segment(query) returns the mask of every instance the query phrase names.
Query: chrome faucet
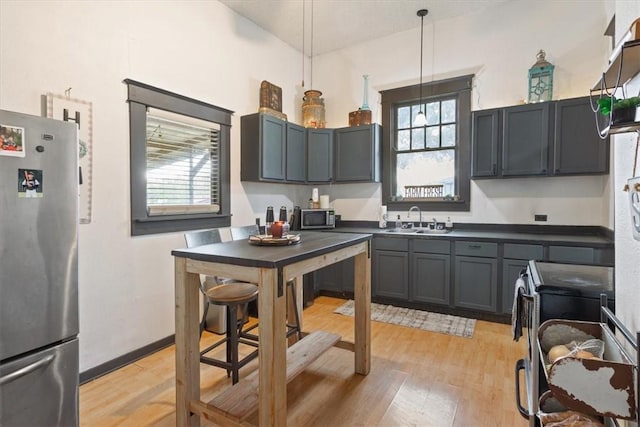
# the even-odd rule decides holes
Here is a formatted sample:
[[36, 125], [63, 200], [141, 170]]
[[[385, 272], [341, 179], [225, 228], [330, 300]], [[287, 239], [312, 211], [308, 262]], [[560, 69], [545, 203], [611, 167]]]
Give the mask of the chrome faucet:
[[417, 210], [419, 213], [419, 228], [422, 228], [422, 214], [421, 209], [417, 206], [412, 206], [409, 210], [407, 216], [409, 219], [411, 211]]

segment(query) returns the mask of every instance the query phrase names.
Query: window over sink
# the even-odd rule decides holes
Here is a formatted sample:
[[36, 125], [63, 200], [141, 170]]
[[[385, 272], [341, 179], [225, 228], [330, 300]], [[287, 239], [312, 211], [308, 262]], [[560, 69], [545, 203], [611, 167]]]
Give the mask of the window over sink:
[[[441, 211], [468, 211], [470, 192], [470, 157], [471, 117], [470, 104], [472, 75], [423, 84], [423, 100], [419, 98], [419, 85], [410, 86], [382, 91], [383, 159], [383, 203], [395, 210], [405, 210], [410, 205], [418, 205], [422, 210]], [[420, 110], [425, 112], [427, 124], [415, 126], [414, 119]]]

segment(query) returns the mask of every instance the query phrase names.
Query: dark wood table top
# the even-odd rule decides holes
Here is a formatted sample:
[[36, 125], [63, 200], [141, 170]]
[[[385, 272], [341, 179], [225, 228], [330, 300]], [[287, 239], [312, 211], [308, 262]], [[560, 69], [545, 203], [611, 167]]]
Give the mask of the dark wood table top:
[[307, 231], [295, 232], [300, 235], [300, 243], [284, 246], [258, 246], [251, 244], [246, 240], [239, 240], [200, 246], [198, 247], [172, 250], [172, 256], [208, 262], [213, 262], [253, 267], [272, 268], [278, 268], [354, 245], [372, 240], [372, 234], [358, 233], [332, 233]]

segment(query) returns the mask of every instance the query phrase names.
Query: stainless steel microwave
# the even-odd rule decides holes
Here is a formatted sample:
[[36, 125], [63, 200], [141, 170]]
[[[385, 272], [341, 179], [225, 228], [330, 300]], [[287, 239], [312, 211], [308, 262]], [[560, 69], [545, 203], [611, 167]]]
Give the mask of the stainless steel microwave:
[[300, 227], [302, 230], [313, 229], [320, 229], [335, 228], [335, 213], [334, 209], [329, 208], [327, 209], [300, 209]]

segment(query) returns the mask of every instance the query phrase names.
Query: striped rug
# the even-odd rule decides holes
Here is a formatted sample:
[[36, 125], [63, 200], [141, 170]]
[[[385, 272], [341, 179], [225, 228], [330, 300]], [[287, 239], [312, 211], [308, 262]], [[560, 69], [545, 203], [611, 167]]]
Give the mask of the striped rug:
[[[418, 310], [374, 303], [371, 303], [371, 319], [375, 321], [410, 327], [440, 333], [469, 338], [473, 337], [476, 320], [462, 317]], [[354, 300], [349, 300], [334, 311], [334, 313], [353, 316], [354, 312]]]

